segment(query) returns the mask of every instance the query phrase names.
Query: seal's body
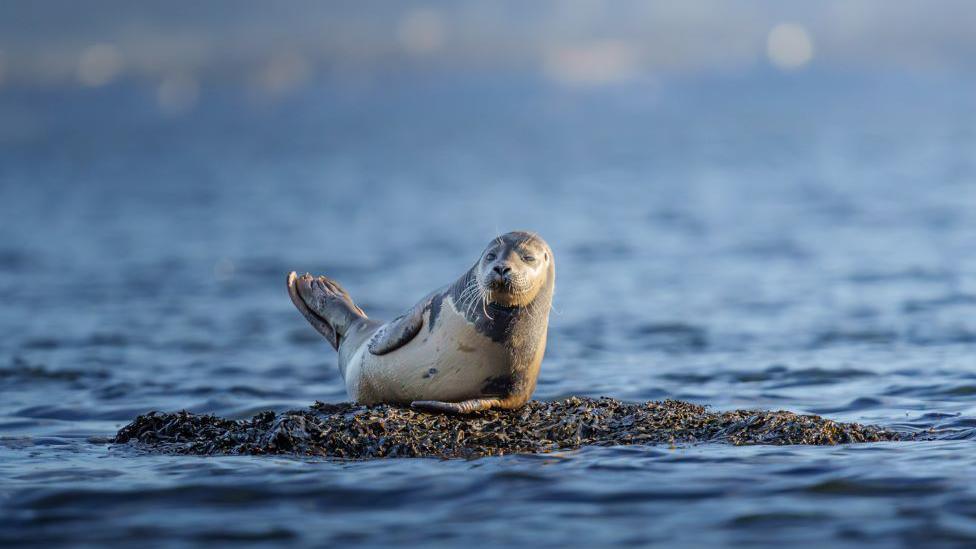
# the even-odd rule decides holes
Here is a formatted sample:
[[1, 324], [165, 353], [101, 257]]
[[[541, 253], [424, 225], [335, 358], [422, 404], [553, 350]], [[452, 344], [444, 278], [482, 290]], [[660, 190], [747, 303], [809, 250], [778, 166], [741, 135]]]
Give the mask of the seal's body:
[[302, 314], [339, 351], [339, 367], [350, 397], [364, 404], [386, 403], [411, 404], [415, 407], [461, 413], [492, 408], [516, 408], [528, 401], [534, 390], [546, 343], [548, 320], [555, 279], [554, 260], [549, 246], [533, 233], [515, 232], [502, 235], [490, 243], [474, 266], [453, 283], [428, 295], [410, 310], [388, 324], [368, 319], [339, 285], [326, 277], [288, 275], [288, 289], [293, 302]]

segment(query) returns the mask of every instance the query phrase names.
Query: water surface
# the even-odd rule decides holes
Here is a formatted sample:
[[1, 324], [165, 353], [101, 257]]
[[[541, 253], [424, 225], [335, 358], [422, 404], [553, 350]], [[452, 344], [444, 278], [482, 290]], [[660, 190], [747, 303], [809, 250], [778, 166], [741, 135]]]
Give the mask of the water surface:
[[[399, 72], [354, 84], [326, 79], [277, 102], [256, 102], [230, 88], [205, 87], [195, 111], [176, 117], [158, 113], [151, 90], [127, 80], [93, 91], [3, 91], [0, 108], [7, 122], [0, 141], [0, 542], [168, 545], [223, 542], [453, 545], [474, 539], [485, 546], [661, 544], [967, 545], [976, 542], [976, 369], [972, 366], [976, 341], [976, 100], [971, 83], [933, 76], [855, 78], [844, 74], [673, 79], [667, 86], [567, 91], [530, 75], [435, 74], [420, 80]], [[465, 270], [493, 235], [513, 229], [535, 229], [552, 244], [557, 263], [557, 293], [537, 399], [582, 395], [638, 400], [677, 398], [721, 408], [790, 409], [910, 431], [938, 429], [941, 440], [831, 447], [734, 447], [718, 444], [671, 447], [592, 448], [560, 454], [460, 461], [398, 460], [351, 462], [274, 458], [155, 456], [105, 442], [119, 427], [146, 410], [187, 410], [235, 418], [345, 399], [333, 352], [293, 309], [283, 287], [287, 270], [322, 272], [340, 280], [371, 316], [388, 319]]]

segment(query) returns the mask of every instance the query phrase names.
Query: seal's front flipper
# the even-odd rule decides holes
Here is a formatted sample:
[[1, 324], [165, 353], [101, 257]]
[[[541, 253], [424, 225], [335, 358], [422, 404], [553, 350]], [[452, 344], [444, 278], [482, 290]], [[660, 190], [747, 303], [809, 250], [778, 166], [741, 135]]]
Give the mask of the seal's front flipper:
[[413, 339], [423, 326], [424, 303], [422, 302], [406, 313], [384, 325], [373, 337], [369, 344], [369, 352], [375, 355], [382, 355], [393, 351], [403, 346]]
[[463, 414], [472, 412], [488, 410], [503, 404], [502, 399], [494, 398], [486, 398], [482, 399], [473, 399], [455, 403], [436, 401], [415, 401], [411, 403], [411, 407], [425, 411], [434, 411], [458, 414]]
[[336, 282], [324, 276], [314, 278], [308, 274], [299, 277], [293, 272], [288, 275], [287, 284], [289, 295], [293, 303], [314, 328], [324, 336], [334, 348], [338, 349], [341, 340], [352, 323], [356, 320], [366, 318], [365, 314], [352, 300], [348, 293]]

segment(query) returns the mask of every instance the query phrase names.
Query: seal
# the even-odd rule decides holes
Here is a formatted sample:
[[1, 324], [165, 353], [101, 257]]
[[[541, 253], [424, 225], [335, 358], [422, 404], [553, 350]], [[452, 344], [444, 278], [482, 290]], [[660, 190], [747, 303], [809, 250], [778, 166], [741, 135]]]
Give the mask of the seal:
[[548, 244], [535, 233], [517, 231], [501, 235], [489, 243], [473, 266], [455, 281], [431, 293], [406, 312], [386, 324], [368, 317], [337, 282], [324, 276], [288, 274], [287, 285], [292, 302], [311, 325], [338, 351], [338, 366], [350, 398], [362, 404], [407, 404], [423, 410], [463, 413], [492, 409], [515, 409], [526, 403], [534, 391], [546, 345], [549, 313], [555, 284], [554, 256]]

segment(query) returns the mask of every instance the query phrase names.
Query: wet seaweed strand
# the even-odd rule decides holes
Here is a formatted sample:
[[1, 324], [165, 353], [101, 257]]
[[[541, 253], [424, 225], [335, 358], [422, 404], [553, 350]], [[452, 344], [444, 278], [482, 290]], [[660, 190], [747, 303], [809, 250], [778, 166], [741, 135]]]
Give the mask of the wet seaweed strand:
[[234, 421], [208, 415], [152, 412], [138, 417], [118, 432], [114, 443], [136, 443], [148, 450], [166, 453], [202, 455], [228, 454], [239, 455], [286, 454], [360, 459], [388, 457], [425, 457], [466, 458], [517, 453], [540, 453], [597, 445], [719, 442], [737, 445], [760, 444], [784, 445], [797, 444], [821, 445], [902, 440], [911, 435], [853, 423], [841, 423], [813, 415], [801, 415], [785, 411], [742, 411], [714, 412], [695, 404], [673, 400], [632, 404], [609, 398], [573, 397], [553, 402], [533, 401], [516, 411], [489, 411], [466, 416], [432, 414], [389, 405], [370, 406], [316, 403], [309, 409], [281, 413], [263, 412], [250, 419]]

